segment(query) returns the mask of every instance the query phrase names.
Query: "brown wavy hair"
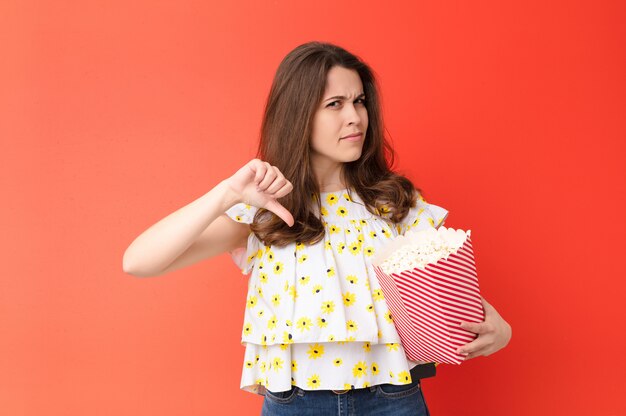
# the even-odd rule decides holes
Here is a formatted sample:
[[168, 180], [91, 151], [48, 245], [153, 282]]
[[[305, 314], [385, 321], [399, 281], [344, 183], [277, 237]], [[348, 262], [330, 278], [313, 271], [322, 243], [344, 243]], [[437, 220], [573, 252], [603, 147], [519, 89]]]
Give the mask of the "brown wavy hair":
[[[277, 69], [267, 100], [262, 123], [258, 150], [256, 157], [277, 167], [293, 185], [293, 191], [278, 200], [293, 215], [295, 222], [292, 228], [270, 211], [259, 209], [251, 226], [252, 232], [266, 245], [284, 246], [293, 242], [312, 244], [321, 241], [325, 232], [324, 226], [317, 214], [321, 208], [318, 185], [313, 174], [310, 142], [314, 115], [321, 102], [325, 90], [328, 71], [335, 66], [356, 70], [363, 84], [368, 118], [368, 124], [362, 153], [359, 160], [343, 164], [342, 175], [349, 192], [353, 188], [365, 204], [366, 209], [375, 215], [382, 215], [393, 223], [401, 221], [416, 204], [417, 192], [421, 194], [421, 190], [414, 187], [409, 179], [392, 171], [395, 153], [385, 137], [377, 81], [371, 68], [356, 56], [336, 45], [319, 42], [309, 42], [299, 46], [286, 55]], [[312, 204], [317, 203], [317, 212]]]

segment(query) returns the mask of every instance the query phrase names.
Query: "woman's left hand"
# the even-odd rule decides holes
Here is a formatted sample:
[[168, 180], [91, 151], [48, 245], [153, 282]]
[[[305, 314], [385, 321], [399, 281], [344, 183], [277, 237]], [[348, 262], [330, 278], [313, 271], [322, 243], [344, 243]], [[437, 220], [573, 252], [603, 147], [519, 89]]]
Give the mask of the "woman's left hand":
[[499, 314], [494, 307], [481, 297], [483, 306], [485, 313], [485, 321], [480, 323], [461, 322], [460, 327], [474, 333], [478, 334], [477, 339], [457, 349], [457, 353], [463, 355], [467, 354], [464, 361], [480, 356], [487, 356], [494, 353], [507, 345], [512, 335], [512, 328]]

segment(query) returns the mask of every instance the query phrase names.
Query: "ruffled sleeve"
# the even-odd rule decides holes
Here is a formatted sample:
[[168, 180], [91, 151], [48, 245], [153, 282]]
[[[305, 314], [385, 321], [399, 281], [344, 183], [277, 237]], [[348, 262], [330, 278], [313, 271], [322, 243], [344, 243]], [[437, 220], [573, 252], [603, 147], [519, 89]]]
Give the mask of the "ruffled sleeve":
[[[233, 260], [244, 275], [250, 274], [255, 264], [255, 259], [259, 257], [260, 243], [255, 234], [251, 232], [248, 237], [247, 246], [234, 249], [230, 253]], [[253, 206], [242, 203], [238, 203], [227, 210], [225, 213], [228, 217], [237, 222], [245, 224], [251, 224], [258, 208]]]
[[400, 234], [404, 235], [405, 232], [412, 229], [418, 230], [430, 227], [438, 228], [443, 225], [448, 215], [448, 211], [445, 209], [439, 206], [427, 203], [425, 199], [420, 195], [418, 195], [416, 206], [410, 209], [408, 214], [398, 225], [398, 230]]

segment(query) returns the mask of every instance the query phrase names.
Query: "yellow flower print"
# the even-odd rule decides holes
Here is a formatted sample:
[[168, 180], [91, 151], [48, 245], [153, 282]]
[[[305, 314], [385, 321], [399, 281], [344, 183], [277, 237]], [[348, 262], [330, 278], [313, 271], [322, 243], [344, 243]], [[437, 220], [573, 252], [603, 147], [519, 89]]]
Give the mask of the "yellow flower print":
[[255, 357], [255, 362], [259, 362], [260, 357], [259, 354], [256, 354]]
[[311, 344], [313, 345], [309, 345], [309, 348], [307, 352], [309, 359], [317, 359], [323, 356], [324, 352], [324, 346], [319, 344]]
[[243, 217], [239, 215], [237, 215], [236, 214], [235, 219], [237, 222], [242, 222]]
[[301, 276], [298, 280], [299, 283], [303, 285], [304, 285], [308, 284], [310, 280], [310, 276]]
[[344, 390], [349, 390], [354, 389], [354, 386], [353, 386], [348, 383], [344, 383], [344, 387], [343, 385]]
[[377, 363], [375, 362], [373, 362], [371, 366], [371, 370], [373, 375], [375, 375], [379, 374], [379, 367]]
[[252, 331], [252, 325], [249, 323], [248, 323], [244, 325], [243, 331], [244, 335], [251, 335]]
[[320, 284], [313, 286], [312, 292], [313, 294], [317, 294], [320, 293], [323, 288], [322, 285], [318, 285]]
[[297, 291], [295, 285], [293, 286], [291, 286], [289, 290], [289, 294], [294, 301], [296, 299], [298, 295], [297, 296]]
[[428, 220], [432, 227], [435, 227], [435, 224], [433, 218], [428, 218]]
[[358, 283], [358, 278], [354, 275], [348, 275], [346, 278], [346, 279], [349, 283], [354, 284]]
[[258, 249], [256, 253], [256, 257], [257, 259], [261, 259], [263, 255], [263, 250], [259, 249]]
[[350, 244], [349, 247], [350, 253], [354, 255], [358, 254], [361, 250], [361, 245], [358, 241]]
[[287, 281], [286, 280], [283, 288], [285, 292], [288, 292], [289, 288], [289, 282]]
[[323, 205], [320, 210], [321, 215], [324, 216], [328, 216], [328, 212], [326, 208]]
[[370, 304], [366, 306], [366, 310], [369, 312], [374, 312], [374, 308], [372, 304]]
[[348, 215], [348, 211], [345, 207], [341, 206], [339, 208], [338, 206], [336, 213], [341, 217], [345, 217]]
[[335, 340], [335, 336], [333, 335], [329, 335], [328, 340], [328, 342], [334, 342]]
[[415, 219], [409, 226], [409, 228], [414, 227], [415, 227], [419, 224], [420, 220], [419, 218], [420, 217], [416, 218]]
[[318, 375], [317, 374], [313, 374], [307, 381], [307, 386], [311, 389], [315, 389], [319, 388], [320, 384], [320, 379]]
[[257, 380], [256, 378], [255, 384], [261, 385], [265, 386], [266, 384], [265, 379], [259, 378]]
[[283, 361], [280, 357], [275, 357], [272, 363], [272, 366], [275, 371], [278, 372], [278, 370], [283, 368], [284, 359]]
[[371, 238], [375, 238], [377, 237], [377, 233], [374, 231], [370, 231], [369, 235]]
[[265, 361], [261, 361], [259, 364], [259, 368], [261, 372], [265, 372], [267, 369], [267, 365]]
[[356, 301], [356, 295], [352, 293], [348, 292], [346, 292], [343, 297], [343, 301], [344, 305], [348, 307], [353, 305]]
[[338, 234], [337, 233], [341, 232], [341, 228], [335, 225], [330, 225], [328, 230], [330, 235], [334, 234]]
[[385, 318], [388, 323], [392, 323], [393, 321], [392, 315], [390, 310], [388, 310], [385, 314]]
[[293, 372], [297, 372], [298, 367], [297, 362], [296, 360], [292, 360], [291, 367], [291, 368]]
[[254, 362], [250, 361], [246, 361], [245, 363], [245, 367], [248, 369], [250, 369], [254, 366]]
[[291, 344], [293, 343], [293, 339], [292, 334], [286, 331], [284, 331], [282, 340], [283, 344]]
[[302, 332], [306, 330], [310, 330], [312, 326], [312, 323], [310, 319], [306, 317], [303, 317], [298, 320], [296, 324], [297, 329], [298, 329]]
[[367, 220], [363, 219], [360, 219], [359, 223], [362, 225], [366, 225], [367, 224]]
[[365, 286], [368, 291], [370, 290], [370, 284], [369, 280], [366, 280], [365, 282]]
[[276, 315], [273, 315], [268, 321], [267, 327], [269, 328], [267, 329], [272, 329], [276, 328], [277, 323], [277, 319]]
[[352, 342], [356, 341], [356, 338], [353, 336], [349, 336], [351, 337], [347, 337], [345, 341], [348, 342]]
[[308, 258], [309, 257], [305, 254], [303, 255], [302, 256], [298, 258], [298, 263], [304, 263]]
[[264, 267], [264, 263], [261, 261], [259, 264], [259, 268], [261, 271]]
[[341, 241], [337, 243], [337, 251], [339, 254], [343, 254], [343, 252], [346, 247], [345, 243]]
[[367, 366], [366, 362], [362, 361], [358, 362], [357, 362], [353, 368], [353, 376], [359, 378], [363, 377], [367, 372]]
[[272, 296], [271, 300], [272, 302], [275, 306], [279, 306], [280, 305], [281, 297], [279, 294], [276, 294]]
[[342, 365], [343, 364], [343, 360], [340, 358], [336, 358], [335, 360], [334, 358], [333, 365], [334, 365], [338, 367]]
[[261, 345], [263, 345], [263, 346], [267, 345], [267, 336], [263, 334], [262, 333], [261, 340]]
[[332, 245], [330, 240], [329, 240], [325, 242], [325, 248], [326, 250], [330, 250], [332, 249]]
[[366, 381], [364, 381], [362, 385], [363, 389], [364, 388], [370, 387], [370, 383]]
[[268, 262], [273, 262], [274, 260], [274, 254], [272, 250], [270, 250], [265, 253], [266, 254], [266, 258]]
[[398, 379], [398, 381], [402, 384], [410, 384], [412, 380], [411, 381], [411, 376], [409, 372], [407, 371], [402, 371], [397, 375]]
[[285, 322], [286, 326], [291, 327], [292, 325], [292, 321], [290, 320], [286, 320]]
[[398, 233], [401, 233], [402, 232], [402, 228], [401, 225], [397, 224], [399, 225], [396, 225], [396, 229]]
[[297, 242], [296, 241], [295, 246], [296, 251], [300, 251], [300, 250], [304, 249], [305, 245], [301, 242]]
[[330, 193], [332, 194], [327, 195], [326, 200], [327, 204], [332, 206], [333, 205], [338, 202], [338, 197], [334, 194]]
[[317, 323], [318, 327], [323, 328], [327, 327], [328, 325], [328, 323], [326, 319], [321, 317], [317, 317]]
[[393, 371], [389, 371], [389, 376], [392, 380], [394, 378], [394, 374]]
[[327, 276], [330, 277], [334, 276], [335, 274], [335, 269], [334, 267], [330, 267], [326, 272], [327, 272]]
[[258, 300], [256, 296], [251, 295], [251, 296], [248, 297], [247, 304], [247, 308], [250, 309], [256, 306]]
[[346, 322], [346, 329], [351, 332], [353, 332], [357, 331], [358, 327], [358, 325], [355, 321], [351, 320], [350, 320]]
[[257, 294], [262, 298], [263, 296], [263, 292], [261, 287], [260, 286], [255, 290], [257, 290]]
[[261, 318], [264, 316], [265, 311], [262, 309], [257, 312], [257, 316]]
[[363, 346], [364, 351], [366, 352], [370, 352], [371, 350], [371, 344], [369, 342], [365, 342]]
[[396, 351], [398, 351], [398, 348], [399, 344], [397, 343], [388, 343], [384, 345], [388, 346], [387, 347], [389, 352]]
[[349, 202], [353, 202], [352, 201], [350, 197], [347, 193], [344, 193], [343, 196], [344, 199]]
[[321, 308], [323, 313], [331, 313], [334, 311], [335, 305], [334, 301], [325, 301], [324, 303], [323, 301]]
[[373, 292], [373, 299], [376, 301], [383, 300], [384, 298], [384, 294], [382, 290], [383, 289], [375, 289]]
[[284, 268], [284, 266], [282, 262], [276, 262], [276, 263], [273, 268], [274, 274], [278, 274], [277, 275], [281, 274]]
[[259, 281], [264, 284], [268, 282], [268, 278], [267, 274], [262, 272], [263, 273], [259, 273]]
[[385, 237], [390, 238], [391, 238], [391, 233], [389, 229], [387, 228], [383, 228], [381, 231], [381, 232]]
[[374, 255], [375, 251], [374, 247], [369, 246], [364, 249], [364, 252], [368, 257], [372, 257], [370, 256]]

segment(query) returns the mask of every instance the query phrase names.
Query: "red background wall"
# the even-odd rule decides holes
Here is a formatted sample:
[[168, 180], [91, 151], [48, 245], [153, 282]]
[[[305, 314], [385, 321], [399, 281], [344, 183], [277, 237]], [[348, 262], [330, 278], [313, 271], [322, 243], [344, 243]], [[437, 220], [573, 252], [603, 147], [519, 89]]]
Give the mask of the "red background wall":
[[0, 135], [2, 142], [0, 227], [2, 262], [0, 286], [0, 413], [7, 415], [163, 415], [258, 414], [262, 398], [238, 390], [244, 348], [239, 346], [246, 282], [226, 254], [164, 277], [140, 279], [122, 273], [122, 253], [135, 237], [153, 223], [211, 189], [253, 157], [264, 103], [274, 72], [285, 53], [309, 39], [336, 42], [364, 58], [380, 76], [388, 131], [400, 155], [397, 167], [425, 190], [427, 200], [450, 210], [447, 226], [472, 229], [483, 294], [513, 326], [513, 338], [506, 350], [456, 366], [440, 365], [437, 377], [423, 382], [426, 398], [433, 415], [625, 415], [624, 271], [618, 261], [624, 250], [626, 63], [626, 8], [621, 1], [429, 2], [403, 1], [384, 7], [378, 2], [296, 2], [100, 1], [5, 0], [0, 5]]

